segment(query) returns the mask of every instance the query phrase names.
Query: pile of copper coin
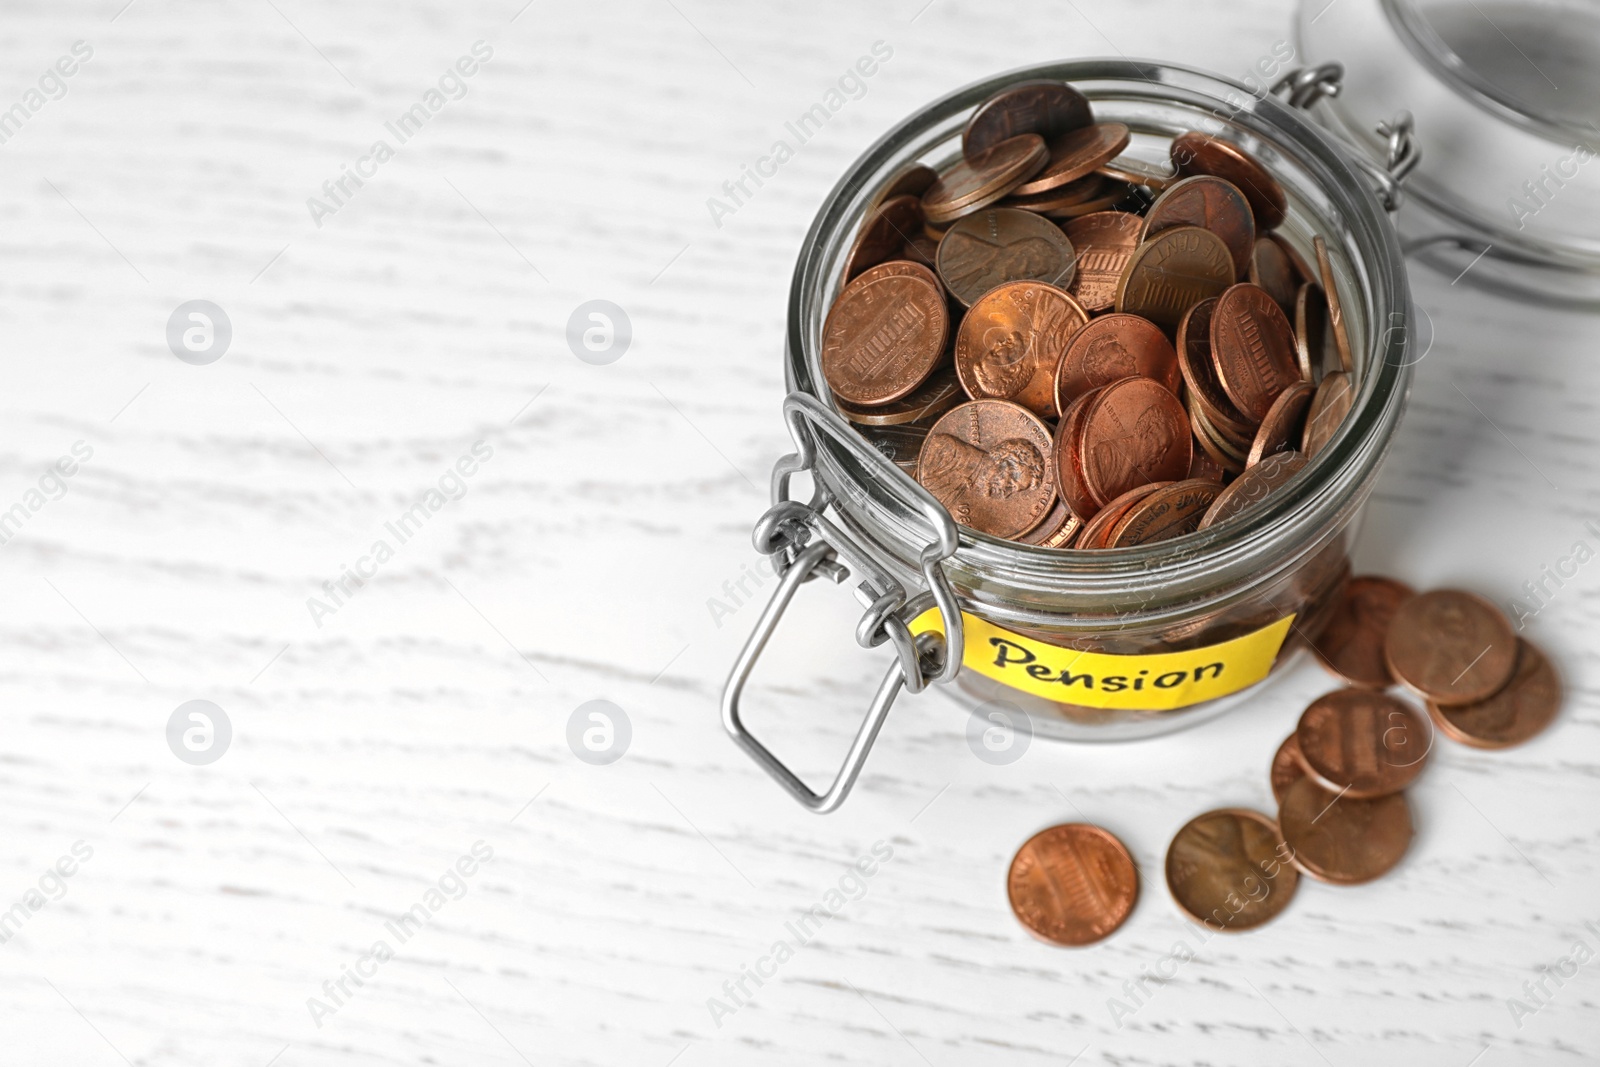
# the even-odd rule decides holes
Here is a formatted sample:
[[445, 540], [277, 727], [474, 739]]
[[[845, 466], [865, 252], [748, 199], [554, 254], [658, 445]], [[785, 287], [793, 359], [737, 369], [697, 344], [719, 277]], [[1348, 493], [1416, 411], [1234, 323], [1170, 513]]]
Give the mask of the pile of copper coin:
[[1088, 99], [1064, 82], [1037, 81], [1015, 85], [977, 107], [963, 134], [963, 156], [941, 172], [915, 163], [882, 188], [846, 259], [842, 288], [824, 325], [821, 366], [838, 407], [876, 447], [919, 481], [965, 527], [996, 537], [1053, 549], [1098, 549], [1149, 544], [1206, 528], [1258, 503], [1298, 473], [1332, 438], [1354, 402], [1352, 351], [1327, 250], [1320, 236], [1312, 243], [1316, 269], [1276, 229], [1287, 217], [1287, 196], [1264, 166], [1227, 141], [1192, 131], [1171, 140], [1169, 169], [1121, 155], [1131, 142], [1128, 126], [1095, 122]]
[[[1165, 856], [1165, 878], [1173, 900], [1188, 917], [1218, 931], [1246, 931], [1280, 914], [1293, 898], [1301, 875], [1342, 886], [1369, 882], [1390, 871], [1404, 855], [1413, 837], [1413, 819], [1403, 791], [1422, 773], [1437, 734], [1479, 749], [1505, 748], [1528, 740], [1551, 724], [1563, 699], [1560, 681], [1548, 659], [1532, 644], [1518, 637], [1506, 617], [1488, 601], [1471, 593], [1445, 589], [1421, 594], [1387, 577], [1352, 578], [1315, 650], [1325, 666], [1348, 685], [1313, 700], [1270, 762], [1270, 787], [1279, 806], [1277, 818], [1245, 808], [1223, 808], [1200, 815], [1179, 829]], [[1038, 833], [1019, 850], [1007, 880], [1013, 910], [1029, 931], [1056, 944], [1080, 945], [1104, 938], [1130, 914], [1137, 894], [1137, 874], [1127, 850], [1109, 832], [1083, 824], [1067, 824]], [[1397, 684], [1422, 701], [1427, 712], [1387, 691]]]

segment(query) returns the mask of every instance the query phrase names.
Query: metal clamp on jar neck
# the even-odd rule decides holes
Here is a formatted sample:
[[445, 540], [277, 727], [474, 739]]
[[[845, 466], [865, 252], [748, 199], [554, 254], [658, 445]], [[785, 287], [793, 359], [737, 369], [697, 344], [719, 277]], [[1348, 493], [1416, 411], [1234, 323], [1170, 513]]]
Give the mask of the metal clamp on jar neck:
[[[1377, 193], [1390, 215], [1398, 210], [1403, 199], [1404, 183], [1420, 162], [1421, 153], [1414, 134], [1414, 119], [1409, 111], [1401, 110], [1390, 120], [1377, 125], [1375, 132], [1387, 142], [1384, 166], [1380, 167], [1366, 157], [1359, 146], [1353, 146], [1352, 160], [1370, 174], [1378, 184]], [[1328, 62], [1315, 67], [1299, 68], [1288, 72], [1271, 87], [1271, 93], [1282, 96], [1290, 106], [1309, 111], [1320, 101], [1337, 97], [1343, 89], [1344, 67], [1340, 62]]]
[[[798, 451], [777, 461], [772, 476], [772, 505], [755, 526], [753, 539], [757, 550], [774, 558], [780, 582], [735, 663], [724, 690], [721, 710], [725, 727], [735, 741], [807, 809], [820, 814], [835, 810], [849, 794], [892, 704], [902, 688], [917, 694], [931, 682], [949, 682], [961, 669], [963, 642], [959, 605], [941, 564], [958, 548], [957, 528], [951, 516], [932, 496], [871, 447], [850, 426], [815, 398], [797, 391], [786, 398], [783, 411]], [[826, 792], [815, 793], [744, 727], [739, 709], [743, 689], [756, 663], [798, 587], [822, 573], [838, 584], [854, 576], [857, 597], [867, 608], [855, 632], [858, 644], [869, 649], [891, 641], [897, 654], [880, 684], [840, 770]], [[810, 502], [802, 503], [788, 496], [792, 476], [815, 469], [817, 432], [823, 433], [907, 497], [928, 524], [930, 536], [919, 557], [927, 591], [909, 599], [905, 588], [859, 541], [822, 516], [831, 500], [819, 477]], [[944, 636], [932, 631], [914, 638], [908, 624], [932, 604], [943, 616]]]

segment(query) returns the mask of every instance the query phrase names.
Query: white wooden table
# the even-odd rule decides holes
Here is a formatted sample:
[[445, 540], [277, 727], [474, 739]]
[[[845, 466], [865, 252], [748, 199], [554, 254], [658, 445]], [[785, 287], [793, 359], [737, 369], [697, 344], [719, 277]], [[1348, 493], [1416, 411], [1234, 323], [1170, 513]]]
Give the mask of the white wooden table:
[[[1600, 564], [1580, 569], [1530, 627], [1571, 689], [1560, 724], [1527, 748], [1491, 755], [1445, 746], [1411, 797], [1421, 832], [1400, 870], [1365, 889], [1305, 884], [1287, 914], [1257, 934], [1211, 939], [1118, 1026], [1107, 1003], [1196, 931], [1168, 900], [1159, 863], [1174, 830], [1207, 807], [1271, 804], [1265, 766], [1302, 706], [1331, 683], [1310, 663], [1216, 725], [1132, 747], [1034, 745], [1019, 764], [991, 768], [967, 751], [964, 714], [939, 694], [897, 708], [852, 800], [834, 817], [806, 815], [725, 739], [715, 707], [722, 678], [758, 609], [710, 610], [758, 560], [748, 541], [771, 461], [785, 450], [780, 355], [788, 275], [810, 216], [839, 172], [884, 129], [931, 97], [999, 69], [1060, 57], [1121, 53], [1187, 61], [1240, 77], [1289, 34], [1287, 5], [1268, 1], [745, 5], [715, 0], [314, 4], [299, 0], [99, 0], [12, 7], [0, 29], [0, 109], [22, 101], [26, 116], [0, 148], [0, 323], [5, 337], [0, 509], [24, 508], [2, 550], [0, 917], [16, 913], [0, 955], [0, 1063], [77, 1065], [666, 1064], [1505, 1064], [1590, 1061], [1600, 1041], [1598, 962], [1579, 967], [1520, 1028], [1506, 1003], [1581, 941], [1600, 951], [1600, 716], [1596, 704]], [[1419, 270], [1414, 283], [1436, 333], [1368, 518], [1358, 566], [1427, 586], [1461, 583], [1504, 603], [1581, 538], [1600, 509], [1595, 318], [1527, 309]], [[1070, 952], [1035, 943], [1007, 911], [1002, 876], [1015, 846], [1040, 827], [1077, 817], [1107, 825], [1135, 852], [1145, 888], [1128, 926], [1103, 944]], [[752, 718], [813, 776], [834, 766], [882, 660], [851, 645], [852, 601], [818, 596], [800, 604], [752, 696]], [[878, 40], [893, 53], [821, 131], [719, 227], [706, 205]], [[893, 857], [730, 1016], [708, 1009], [876, 844]], [[199, 298], [224, 308], [234, 335], [222, 359], [199, 367], [173, 357], [164, 332], [175, 307]], [[620, 361], [590, 366], [568, 350], [567, 317], [591, 298], [624, 307], [634, 336]], [[608, 767], [581, 763], [567, 746], [568, 716], [594, 698], [625, 709], [632, 745]], [[168, 717], [195, 698], [223, 708], [234, 735], [221, 759], [192, 767], [168, 749]], [[25, 97], [78, 40], [90, 48], [58, 99]], [[425, 95], [480, 40], [493, 52], [427, 107]], [[45, 472], [79, 442], [93, 454], [59, 483]], [[490, 455], [457, 481], [447, 475], [477, 441]], [[333, 201], [322, 186], [357, 168], [368, 177]], [[403, 143], [385, 125], [423, 103]], [[460, 498], [411, 511], [441, 481]], [[371, 577], [330, 599], [347, 566]], [[416, 908], [404, 942], [387, 925]]]

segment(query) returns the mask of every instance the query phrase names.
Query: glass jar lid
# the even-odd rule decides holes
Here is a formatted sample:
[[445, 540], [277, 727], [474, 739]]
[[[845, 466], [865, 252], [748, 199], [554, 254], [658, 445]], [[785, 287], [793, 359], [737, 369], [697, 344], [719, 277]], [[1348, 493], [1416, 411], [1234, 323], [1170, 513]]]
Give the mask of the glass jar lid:
[[1588, 0], [1311, 0], [1299, 8], [1298, 27], [1303, 58], [1312, 64], [1340, 63], [1344, 70], [1338, 93], [1317, 106], [1324, 121], [1380, 163], [1388, 145], [1375, 129], [1403, 110], [1413, 113], [1421, 162], [1406, 184], [1408, 202], [1397, 217], [1409, 251], [1451, 273], [1484, 285], [1562, 302], [1600, 304], [1600, 5]]

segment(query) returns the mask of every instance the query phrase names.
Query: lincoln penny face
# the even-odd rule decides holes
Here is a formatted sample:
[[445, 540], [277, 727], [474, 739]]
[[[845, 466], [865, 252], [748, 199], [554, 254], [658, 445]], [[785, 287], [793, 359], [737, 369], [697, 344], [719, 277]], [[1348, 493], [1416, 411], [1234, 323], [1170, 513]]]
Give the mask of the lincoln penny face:
[[1097, 317], [1073, 335], [1058, 366], [1055, 387], [1058, 408], [1062, 410], [1078, 397], [1093, 389], [1130, 376], [1146, 377], [1158, 382], [1177, 395], [1180, 379], [1176, 353], [1167, 336], [1152, 322], [1134, 315], [1114, 313]]
[[1138, 873], [1129, 852], [1115, 836], [1096, 826], [1081, 823], [1058, 825], [1035, 835], [1017, 851], [1007, 876], [1008, 899], [1017, 918], [1031, 933], [1045, 941], [1064, 946], [1083, 946], [1103, 939], [1119, 927], [1130, 915], [1138, 895]]
[[1176, 481], [1185, 478], [1193, 456], [1186, 412], [1175, 396], [1161, 384], [1146, 378], [1130, 377], [1104, 387], [1096, 393], [1081, 427], [1081, 445], [1085, 482], [1098, 501], [1104, 503], [1136, 487], [1159, 481]]
[[1042, 282], [1009, 282], [991, 289], [976, 301], [962, 321], [955, 343], [955, 365], [964, 389], [971, 397], [1014, 400], [1043, 418], [1056, 418], [1055, 373], [1070, 339], [1087, 321], [1087, 314], [1066, 292]]
[[1027, 533], [1043, 521], [1057, 499], [1049, 430], [1039, 418], [1019, 405], [999, 400], [976, 400], [958, 406], [939, 419], [929, 431], [918, 458], [917, 480], [964, 526], [1000, 538], [1015, 538]]

